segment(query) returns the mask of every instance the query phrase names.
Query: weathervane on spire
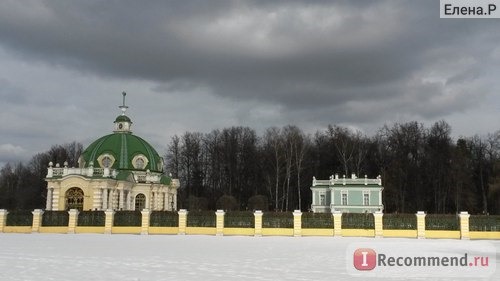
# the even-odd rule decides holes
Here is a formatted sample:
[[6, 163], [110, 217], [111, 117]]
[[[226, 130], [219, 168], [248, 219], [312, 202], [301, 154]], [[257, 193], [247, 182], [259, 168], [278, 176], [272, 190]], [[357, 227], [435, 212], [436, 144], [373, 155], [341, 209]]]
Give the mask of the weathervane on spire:
[[128, 106], [125, 105], [125, 102], [126, 92], [122, 92], [123, 98], [123, 104], [120, 106], [118, 107], [121, 109], [122, 113], [122, 115], [125, 115], [125, 111], [127, 110]]

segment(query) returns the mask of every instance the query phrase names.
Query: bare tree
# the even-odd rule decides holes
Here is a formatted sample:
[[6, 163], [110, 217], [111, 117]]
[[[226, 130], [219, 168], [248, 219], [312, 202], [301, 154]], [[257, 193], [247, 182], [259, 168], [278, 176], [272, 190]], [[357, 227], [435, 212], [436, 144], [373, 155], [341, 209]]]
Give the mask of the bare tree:
[[336, 149], [339, 158], [343, 166], [344, 171], [344, 175], [349, 175], [349, 165], [353, 157], [356, 146], [356, 142], [353, 140], [352, 133], [346, 128], [338, 126], [333, 126], [329, 125], [327, 131], [330, 138]]
[[180, 163], [181, 153], [180, 138], [176, 135], [171, 138], [170, 145], [169, 143], [167, 154], [165, 155], [166, 163], [167, 170], [171, 173], [174, 178], [178, 178], [180, 174]]
[[266, 130], [264, 136], [264, 148], [266, 152], [266, 161], [271, 168], [267, 173], [272, 175], [273, 179], [274, 193], [272, 191], [271, 193], [274, 198], [275, 210], [279, 210], [279, 197], [280, 175], [282, 169], [283, 163], [283, 158], [282, 154], [283, 146], [283, 141], [281, 137], [280, 129], [273, 127]]

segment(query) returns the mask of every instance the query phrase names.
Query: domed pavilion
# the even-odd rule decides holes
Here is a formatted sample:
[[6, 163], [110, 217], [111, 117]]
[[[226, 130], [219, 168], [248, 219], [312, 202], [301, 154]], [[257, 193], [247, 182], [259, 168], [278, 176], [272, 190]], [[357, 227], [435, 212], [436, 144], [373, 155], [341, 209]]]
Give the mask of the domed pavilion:
[[114, 120], [114, 129], [112, 133], [99, 138], [90, 144], [83, 152], [79, 158], [79, 168], [70, 168], [65, 161], [62, 167], [58, 164], [49, 163], [47, 178], [47, 193], [46, 210], [67, 210], [71, 209], [88, 210], [141, 210], [145, 209], [156, 210], [177, 210], [177, 189], [179, 185], [179, 181], [164, 174], [163, 160], [155, 149], [146, 141], [140, 137], [133, 134], [131, 130], [132, 121], [125, 113], [128, 107], [125, 103], [125, 93], [123, 93], [123, 104], [119, 107], [123, 112]]

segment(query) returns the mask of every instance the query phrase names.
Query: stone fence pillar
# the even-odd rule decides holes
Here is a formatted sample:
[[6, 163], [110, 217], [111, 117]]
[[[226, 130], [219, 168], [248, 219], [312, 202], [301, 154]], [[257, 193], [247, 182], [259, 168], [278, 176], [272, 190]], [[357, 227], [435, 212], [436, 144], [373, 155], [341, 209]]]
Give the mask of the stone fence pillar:
[[462, 239], [466, 240], [470, 239], [469, 225], [469, 221], [470, 215], [467, 211], [461, 211], [459, 215], [461, 240]]
[[68, 230], [67, 234], [75, 234], [75, 230], [78, 222], [78, 217], [79, 211], [76, 209], [71, 209], [67, 212], [69, 213]]
[[294, 222], [294, 236], [296, 237], [300, 237], [302, 228], [301, 219], [302, 214], [301, 210], [294, 210], [293, 214]]
[[377, 211], [373, 214], [374, 217], [375, 238], [379, 238], [383, 237], [383, 214], [381, 211]]
[[420, 239], [426, 239], [425, 220], [426, 215], [424, 211], [418, 211], [416, 215], [417, 219], [417, 238]]
[[263, 214], [261, 210], [256, 210], [254, 213], [255, 222], [254, 220], [255, 225], [255, 229], [254, 236], [260, 237], [261, 235], [262, 237], [262, 226]]
[[8, 211], [4, 209], [0, 209], [0, 233], [3, 233], [4, 231], [4, 227], [6, 226], [6, 222], [8, 213]]
[[141, 218], [141, 235], [148, 235], [149, 233], [150, 217], [150, 213], [149, 209], [143, 209], [141, 212], [142, 217]]
[[342, 234], [342, 212], [340, 211], [334, 211], [332, 215], [333, 215], [334, 225], [334, 236], [341, 236]]
[[42, 224], [42, 218], [44, 211], [40, 209], [36, 209], [31, 213], [33, 214], [32, 229], [32, 233], [38, 233]]
[[178, 233], [180, 235], [185, 235], [186, 233], [187, 221], [187, 217], [188, 211], [185, 209], [180, 209], [178, 212], [179, 220], [178, 218], [179, 223], [178, 228], [179, 228]]
[[218, 210], [215, 212], [216, 218], [216, 235], [219, 236], [223, 236], [224, 224], [224, 220], [225, 212], [222, 210]]
[[114, 211], [111, 209], [107, 209], [105, 212], [105, 229], [104, 233], [107, 234], [112, 234], [112, 230], [114, 218]]

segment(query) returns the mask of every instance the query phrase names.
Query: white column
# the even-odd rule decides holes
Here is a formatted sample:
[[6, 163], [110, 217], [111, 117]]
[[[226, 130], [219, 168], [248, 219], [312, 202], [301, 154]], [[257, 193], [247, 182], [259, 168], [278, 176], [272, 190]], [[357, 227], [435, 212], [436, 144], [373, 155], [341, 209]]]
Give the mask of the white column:
[[150, 195], [146, 197], [146, 203], [145, 205], [147, 205], [144, 207], [151, 210], [152, 208], [152, 202], [153, 194], [151, 190], [148, 195]]
[[165, 212], [167, 210], [169, 210], [169, 200], [168, 191], [164, 192], [164, 208]]
[[131, 210], [131, 191], [127, 191], [126, 202], [126, 210]]
[[58, 207], [59, 201], [59, 194], [60, 190], [59, 188], [55, 188], [53, 189], [52, 198], [52, 206], [51, 210], [59, 210], [59, 205]]
[[155, 199], [156, 207], [155, 205], [155, 210], [160, 210], [161, 206], [160, 205], [160, 199], [161, 193], [158, 191], [156, 191]]
[[158, 209], [157, 208], [157, 193], [158, 192], [154, 191], [152, 193], [152, 205], [151, 209], [154, 210]]
[[379, 199], [379, 206], [383, 205], [382, 204], [382, 191], [383, 190], [379, 189], [379, 197], [378, 195]]
[[109, 189], [105, 188], [103, 190], [103, 200], [102, 209], [107, 210], [108, 208], [108, 190]]
[[135, 210], [134, 199], [134, 197], [131, 191], [129, 191], [130, 195], [130, 203], [129, 201], [130, 210]]
[[124, 209], [124, 191], [122, 188], [119, 193], [119, 209], [122, 210]]
[[47, 191], [46, 206], [46, 210], [51, 210], [52, 208], [52, 200], [53, 192], [53, 188], [48, 188]]
[[152, 191], [151, 193], [150, 208], [151, 210], [155, 210], [156, 204], [156, 192]]
[[177, 194], [175, 193], [172, 194], [174, 203], [174, 209], [171, 211], [177, 210]]
[[118, 201], [118, 192], [115, 188], [115, 190], [113, 190], [113, 198], [112, 196], [113, 203], [112, 205], [114, 210], [118, 209], [119, 202]]
[[161, 208], [160, 201], [161, 197], [161, 193], [160, 191], [156, 191], [156, 197], [155, 195], [156, 203], [156, 209], [154, 210], [160, 210]]
[[108, 201], [108, 209], [110, 209], [115, 210], [114, 205], [114, 190], [110, 189], [109, 188]]
[[335, 197], [335, 193], [333, 188], [331, 189], [330, 190], [330, 207], [334, 204], [335, 200], [334, 202]]
[[158, 197], [159, 203], [159, 210], [164, 210], [165, 208], [164, 201], [165, 203], [164, 197], [165, 199], [165, 192], [163, 191], [162, 190], [159, 194], [159, 199]]
[[94, 187], [93, 198], [93, 209], [96, 210], [101, 210], [102, 208], [102, 189], [99, 187], [95, 188]]

